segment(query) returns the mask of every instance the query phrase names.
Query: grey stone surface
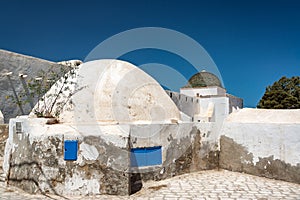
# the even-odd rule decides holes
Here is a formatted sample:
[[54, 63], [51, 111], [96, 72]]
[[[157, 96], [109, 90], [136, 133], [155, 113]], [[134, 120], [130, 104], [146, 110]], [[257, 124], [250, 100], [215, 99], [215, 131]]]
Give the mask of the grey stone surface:
[[[64, 66], [56, 63], [20, 54], [0, 49], [0, 103], [0, 109], [3, 113], [5, 122], [9, 122], [9, 118], [15, 117], [18, 115], [22, 115], [17, 105], [13, 103], [11, 99], [7, 99], [6, 96], [13, 95], [12, 89], [6, 76], [3, 76], [3, 73], [9, 72], [13, 72], [11, 79], [12, 79], [15, 88], [18, 93], [23, 90], [22, 84], [19, 79], [19, 73], [27, 74], [29, 79], [29, 77], [36, 77], [37, 73], [41, 70], [47, 71], [50, 67], [59, 68]], [[24, 110], [25, 114], [29, 114], [31, 110], [29, 104], [24, 106]], [[36, 102], [38, 101], [34, 100]]]

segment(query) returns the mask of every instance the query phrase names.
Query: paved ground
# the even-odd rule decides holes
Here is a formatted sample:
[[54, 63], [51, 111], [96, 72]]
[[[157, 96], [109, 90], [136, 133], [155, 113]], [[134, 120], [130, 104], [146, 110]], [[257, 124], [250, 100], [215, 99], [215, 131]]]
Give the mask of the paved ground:
[[157, 182], [150, 182], [146, 183], [141, 191], [129, 197], [122, 197], [103, 195], [91, 197], [59, 197], [55, 196], [31, 195], [12, 187], [5, 187], [4, 182], [0, 182], [0, 199], [9, 200], [49, 199], [70, 199], [74, 200], [79, 199], [142, 199], [157, 200], [161, 199], [165, 200], [178, 199], [191, 199], [206, 200], [210, 199], [214, 200], [219, 199], [259, 199], [257, 200], [289, 199], [300, 200], [300, 185], [281, 181], [268, 179], [239, 173], [222, 170], [222, 171], [213, 171], [206, 171], [188, 174]]

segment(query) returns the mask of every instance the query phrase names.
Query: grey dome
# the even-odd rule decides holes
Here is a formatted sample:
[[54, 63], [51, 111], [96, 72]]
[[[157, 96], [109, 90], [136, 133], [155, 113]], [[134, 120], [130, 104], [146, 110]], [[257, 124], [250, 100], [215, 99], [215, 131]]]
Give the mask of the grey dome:
[[221, 82], [217, 76], [209, 72], [203, 71], [200, 72], [195, 74], [189, 79], [188, 84], [184, 87], [187, 88], [195, 88], [202, 87], [213, 86], [217, 86], [223, 88]]

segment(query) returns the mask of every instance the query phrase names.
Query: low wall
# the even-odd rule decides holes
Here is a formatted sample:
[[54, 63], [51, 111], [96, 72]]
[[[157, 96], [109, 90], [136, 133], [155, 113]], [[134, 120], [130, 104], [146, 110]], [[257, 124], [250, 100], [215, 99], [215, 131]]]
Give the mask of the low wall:
[[[8, 141], [6, 145], [3, 169], [7, 176], [8, 184], [19, 187], [30, 193], [49, 193], [61, 195], [86, 195], [105, 194], [128, 195], [139, 190], [143, 181], [163, 179], [177, 175], [205, 169], [213, 169], [218, 167], [219, 152], [215, 137], [211, 132], [211, 124], [207, 124], [200, 129], [195, 123], [153, 124], [95, 125], [87, 124], [77, 125], [57, 124], [47, 125], [47, 119], [32, 119], [23, 117], [10, 120]], [[132, 166], [131, 159], [131, 150], [135, 148], [156, 147], [161, 146], [161, 164], [143, 167]], [[65, 161], [64, 156], [64, 140], [78, 140], [78, 158], [74, 161]], [[22, 132], [17, 131], [16, 122], [21, 122]]]
[[260, 110], [247, 110], [236, 112], [226, 120], [221, 131], [220, 144], [221, 148], [220, 155], [220, 167], [226, 169], [234, 171], [243, 172], [255, 175], [278, 179], [298, 183], [300, 183], [300, 156], [299, 152], [300, 146], [300, 128], [299, 111], [292, 111], [284, 113], [281, 111], [265, 111], [260, 114]]
[[130, 133], [130, 144], [131, 148], [139, 148], [155, 146], [162, 146], [162, 164], [154, 167], [133, 168], [131, 169], [133, 174], [139, 176], [139, 178], [134, 177], [134, 181], [140, 180], [144, 181], [153, 180], [159, 180], [172, 177], [180, 174], [193, 172], [201, 170], [212, 169], [218, 168], [219, 152], [217, 142], [215, 138], [215, 135], [211, 134], [211, 124], [207, 123], [200, 127], [193, 123], [183, 123], [179, 124], [157, 124], [138, 126], [132, 126]]
[[[49, 193], [59, 195], [84, 195], [109, 194], [128, 195], [130, 191], [129, 184], [129, 167], [128, 136], [117, 133], [118, 130], [113, 127], [106, 126], [102, 134], [97, 134], [100, 130], [94, 126], [72, 127], [74, 126], [60, 124], [46, 125], [46, 119], [19, 119], [10, 119], [9, 136], [5, 150], [3, 169], [7, 177], [8, 184], [16, 186], [30, 193]], [[64, 140], [78, 140], [78, 146], [77, 159], [73, 161], [64, 160]], [[16, 132], [16, 122], [22, 122], [22, 133]], [[117, 134], [104, 137], [105, 130], [110, 130]], [[83, 134], [81, 130], [87, 130]]]

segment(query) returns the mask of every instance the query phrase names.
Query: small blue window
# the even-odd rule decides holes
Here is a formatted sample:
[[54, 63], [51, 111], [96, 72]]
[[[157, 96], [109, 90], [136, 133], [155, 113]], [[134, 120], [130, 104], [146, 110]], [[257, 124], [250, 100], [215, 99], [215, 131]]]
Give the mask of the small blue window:
[[78, 141], [76, 140], [67, 140], [65, 141], [64, 142], [64, 160], [68, 160], [73, 161], [77, 160], [78, 145]]
[[159, 147], [155, 147], [137, 148], [131, 149], [131, 165], [132, 167], [136, 167], [149, 166], [158, 165], [162, 164], [162, 157], [161, 146], [157, 146]]

